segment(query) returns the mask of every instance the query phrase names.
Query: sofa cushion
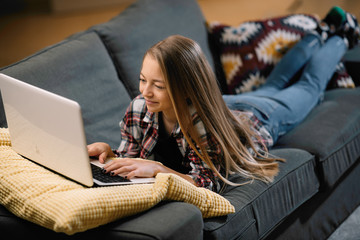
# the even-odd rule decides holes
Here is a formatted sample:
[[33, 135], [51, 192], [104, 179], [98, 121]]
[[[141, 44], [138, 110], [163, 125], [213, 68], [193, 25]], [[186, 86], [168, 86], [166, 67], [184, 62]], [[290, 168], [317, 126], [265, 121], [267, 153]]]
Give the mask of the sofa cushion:
[[[98, 36], [93, 32], [79, 34], [69, 39], [47, 48], [13, 65], [1, 70], [2, 73], [76, 101], [81, 105], [87, 140], [88, 143], [99, 141], [108, 142], [112, 147], [117, 148], [121, 137], [118, 123], [122, 118], [127, 107], [130, 102], [130, 98], [118, 77], [115, 69], [106, 49]], [[1, 125], [6, 126], [4, 123], [4, 112], [1, 108]]]
[[178, 34], [188, 37], [198, 42], [202, 48], [210, 63], [212, 64], [212, 59], [208, 45], [206, 28], [204, 23], [205, 21], [200, 9], [195, 0], [139, 0], [133, 4], [119, 15], [105, 24], [98, 25], [93, 28], [99, 33], [114, 60], [121, 79], [124, 83], [133, 98], [138, 95], [138, 82], [143, 56], [148, 48], [167, 37], [171, 35]]
[[[204, 232], [206, 239], [255, 239], [263, 237], [292, 212], [316, 193], [318, 192], [319, 184], [315, 169], [315, 161], [314, 156], [305, 151], [297, 149], [281, 149], [270, 151], [274, 155], [286, 159], [286, 163], [280, 163], [280, 171], [274, 182], [268, 185], [260, 181], [254, 181], [253, 183], [237, 187], [228, 186], [223, 195], [226, 198], [234, 205], [236, 212], [224, 217], [214, 218], [205, 220]], [[231, 180], [235, 182], [241, 182], [244, 180], [239, 177], [233, 177]]]
[[324, 100], [321, 104], [317, 106], [301, 124], [278, 140], [277, 147], [293, 147], [306, 150], [317, 156], [319, 166], [323, 182], [328, 186], [332, 186], [344, 173], [360, 156], [360, 88], [354, 89], [337, 89], [326, 92]]

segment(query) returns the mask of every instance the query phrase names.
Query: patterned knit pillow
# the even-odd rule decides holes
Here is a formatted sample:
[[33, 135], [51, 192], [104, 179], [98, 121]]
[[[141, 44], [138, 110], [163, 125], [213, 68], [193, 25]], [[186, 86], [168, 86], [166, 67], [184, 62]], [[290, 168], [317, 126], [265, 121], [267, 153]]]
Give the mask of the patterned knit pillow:
[[[274, 67], [289, 49], [293, 46], [303, 37], [306, 32], [315, 28], [317, 22], [316, 18], [310, 15], [298, 14], [256, 21], [251, 21], [245, 22], [235, 27], [222, 24], [216, 22], [209, 24], [210, 39], [213, 49], [218, 52], [225, 80], [218, 76], [220, 82], [226, 81], [227, 90], [224, 91], [229, 94], [236, 94], [255, 90], [260, 86], [265, 83], [267, 77]], [[329, 85], [333, 87], [353, 87], [355, 86], [350, 76], [347, 74], [342, 65], [337, 68], [337, 71]]]

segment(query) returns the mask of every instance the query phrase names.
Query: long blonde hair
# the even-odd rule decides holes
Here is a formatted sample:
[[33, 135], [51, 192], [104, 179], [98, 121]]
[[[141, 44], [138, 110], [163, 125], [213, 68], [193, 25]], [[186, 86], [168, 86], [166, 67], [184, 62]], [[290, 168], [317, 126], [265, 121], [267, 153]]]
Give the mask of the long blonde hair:
[[[258, 151], [252, 139], [255, 135], [251, 129], [249, 123], [246, 119], [240, 120], [233, 115], [226, 105], [223, 99], [214, 74], [199, 45], [194, 41], [188, 38], [178, 35], [174, 35], [169, 37], [150, 48], [145, 55], [149, 54], [157, 60], [164, 76], [166, 85], [179, 125], [186, 140], [199, 157], [208, 165], [223, 182], [232, 185], [242, 185], [231, 182], [227, 179], [230, 174], [235, 172], [250, 180], [257, 179], [267, 182], [271, 182], [273, 178], [278, 172], [278, 164], [275, 159], [267, 157], [267, 149], [264, 154]], [[225, 170], [225, 176], [223, 176], [212, 161], [206, 150], [206, 146], [202, 143], [199, 135], [192, 121], [192, 117], [189, 110], [189, 103], [193, 106], [197, 112], [206, 129], [220, 146], [223, 156], [223, 160], [220, 164], [222, 169]], [[252, 148], [255, 154], [255, 157], [248, 151], [248, 147]], [[198, 151], [196, 146], [201, 150]]]

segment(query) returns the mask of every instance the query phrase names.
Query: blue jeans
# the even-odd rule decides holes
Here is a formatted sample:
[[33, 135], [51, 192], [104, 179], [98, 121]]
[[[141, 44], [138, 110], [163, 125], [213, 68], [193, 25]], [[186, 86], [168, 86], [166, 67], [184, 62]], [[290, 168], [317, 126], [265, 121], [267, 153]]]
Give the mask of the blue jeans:
[[[335, 36], [331, 37], [323, 44], [318, 36], [313, 34], [308, 34], [287, 53], [276, 66], [268, 77], [265, 84], [255, 91], [236, 95], [224, 95], [223, 97], [228, 107], [234, 110], [248, 110], [252, 111], [270, 133], [275, 143], [279, 137], [283, 135], [298, 125], [321, 100], [326, 87], [334, 72], [338, 63], [348, 48], [342, 38]], [[292, 85], [288, 86], [290, 81], [299, 70], [303, 68], [300, 79]]]

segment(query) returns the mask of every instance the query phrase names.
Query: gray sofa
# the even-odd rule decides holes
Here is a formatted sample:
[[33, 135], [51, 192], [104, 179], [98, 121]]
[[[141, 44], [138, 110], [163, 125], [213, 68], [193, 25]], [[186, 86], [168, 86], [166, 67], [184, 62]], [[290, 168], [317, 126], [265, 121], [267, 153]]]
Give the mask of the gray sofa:
[[[281, 138], [271, 153], [288, 160], [280, 165], [280, 172], [273, 183], [268, 185], [259, 181], [240, 187], [228, 187], [223, 194], [236, 208], [236, 213], [222, 217], [203, 219], [200, 212], [195, 206], [180, 202], [163, 202], [146, 212], [110, 223], [100, 227], [70, 236], [60, 233], [56, 233], [18, 218], [0, 205], [0, 230], [3, 236], [9, 236], [13, 239], [40, 237], [55, 239], [226, 239], [326, 239], [334, 230], [360, 203], [360, 88], [354, 89], [337, 89], [326, 92], [324, 102], [315, 108], [302, 124]], [[77, 101], [82, 107], [84, 122], [88, 143], [99, 141], [108, 142], [113, 148], [117, 148], [120, 141], [119, 123], [131, 99], [138, 94], [138, 78], [143, 54], [151, 45], [172, 34], [181, 34], [196, 40], [201, 46], [214, 69], [220, 66], [218, 60], [210, 50], [204, 18], [195, 0], [139, 0], [109, 22], [95, 26], [83, 32], [78, 33], [23, 60], [0, 70], [3, 73]], [[359, 50], [354, 53], [350, 52], [347, 58], [354, 74], [359, 72], [356, 67]], [[0, 125], [6, 127], [6, 118], [0, 109]], [[232, 181], [243, 181], [239, 177], [233, 176]]]

